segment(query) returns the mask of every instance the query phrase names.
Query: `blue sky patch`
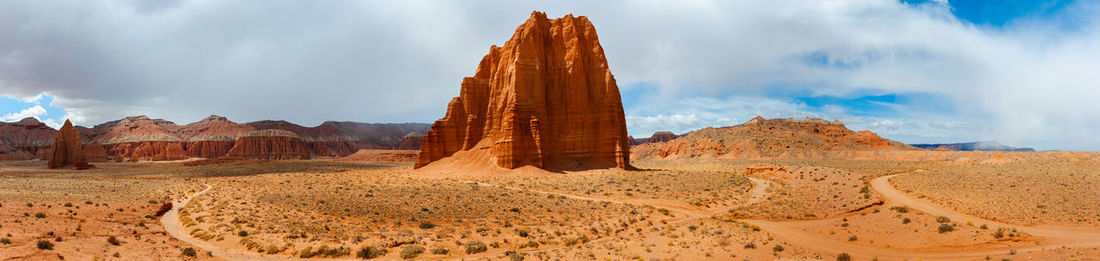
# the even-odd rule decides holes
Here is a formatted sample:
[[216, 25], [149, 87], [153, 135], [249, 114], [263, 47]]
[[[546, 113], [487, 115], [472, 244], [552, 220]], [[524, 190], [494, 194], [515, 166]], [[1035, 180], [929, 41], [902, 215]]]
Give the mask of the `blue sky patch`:
[[66, 118], [67, 114], [63, 108], [52, 105], [55, 97], [47, 94], [41, 94], [36, 96], [24, 98], [17, 98], [0, 94], [0, 112], [4, 112], [0, 116], [0, 121], [9, 122], [14, 122], [29, 117], [34, 117], [52, 127], [57, 128]]
[[[949, 0], [948, 2], [954, 15], [960, 19], [978, 25], [988, 25], [1000, 27], [1015, 19], [1026, 17], [1033, 17], [1043, 19], [1051, 18], [1059, 13], [1067, 6], [1074, 2], [1070, 0], [1001, 0], [997, 1], [981, 0]], [[909, 4], [922, 4], [930, 2], [930, 0], [901, 0], [901, 2]]]

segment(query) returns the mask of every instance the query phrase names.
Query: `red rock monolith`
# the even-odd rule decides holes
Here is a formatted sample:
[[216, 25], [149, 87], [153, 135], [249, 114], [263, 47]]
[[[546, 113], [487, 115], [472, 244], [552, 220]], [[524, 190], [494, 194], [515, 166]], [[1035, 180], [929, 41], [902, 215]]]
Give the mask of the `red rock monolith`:
[[66, 120], [62, 128], [60, 129], [54, 142], [50, 148], [50, 155], [48, 163], [48, 168], [53, 169], [60, 168], [68, 165], [72, 165], [79, 169], [85, 169], [90, 167], [83, 150], [81, 138], [79, 132], [75, 129], [70, 121]]
[[460, 151], [475, 153], [488, 153], [493, 164], [507, 169], [528, 165], [549, 169], [629, 168], [629, 144], [619, 90], [608, 65], [594, 27], [587, 17], [568, 15], [558, 19], [548, 19], [544, 13], [534, 11], [528, 20], [517, 28], [514, 35], [501, 47], [493, 46], [482, 60], [473, 76], [464, 78], [461, 84], [460, 96], [451, 100], [445, 117], [435, 122], [425, 137], [415, 167], [419, 168]]

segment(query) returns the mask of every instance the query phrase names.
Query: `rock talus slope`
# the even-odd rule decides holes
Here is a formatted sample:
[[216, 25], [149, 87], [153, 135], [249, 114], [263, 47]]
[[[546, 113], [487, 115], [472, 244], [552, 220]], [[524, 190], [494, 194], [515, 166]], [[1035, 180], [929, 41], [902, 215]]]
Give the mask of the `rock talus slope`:
[[516, 168], [527, 165], [550, 169], [629, 168], [629, 144], [620, 95], [614, 78], [610, 71], [594, 27], [587, 17], [567, 15], [558, 19], [548, 19], [544, 13], [534, 11], [530, 18], [517, 28], [513, 36], [501, 47], [493, 46], [482, 60], [473, 76], [462, 79], [460, 94], [449, 103], [446, 116], [435, 122], [424, 138], [420, 155], [415, 166], [419, 168], [461, 151], [489, 154], [491, 163], [504, 168]]

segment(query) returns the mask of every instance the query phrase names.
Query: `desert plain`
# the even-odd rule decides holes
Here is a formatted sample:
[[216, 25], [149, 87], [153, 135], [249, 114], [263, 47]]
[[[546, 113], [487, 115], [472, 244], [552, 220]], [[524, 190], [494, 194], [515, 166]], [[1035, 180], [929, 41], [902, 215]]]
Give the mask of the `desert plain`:
[[[5, 162], [0, 172], [0, 258], [7, 260], [221, 260], [375, 259], [488, 260], [807, 260], [835, 260], [839, 254], [860, 260], [1095, 260], [1100, 253], [1100, 154], [1060, 152], [905, 152], [870, 152], [878, 161], [861, 157], [793, 159], [694, 159], [634, 161], [637, 170], [609, 169], [553, 172], [530, 167], [508, 170], [471, 172], [460, 169], [433, 168], [413, 170], [408, 162], [339, 161], [327, 159], [288, 161], [240, 160], [193, 160], [166, 162], [102, 163], [92, 170], [44, 170], [43, 162]], [[164, 203], [172, 203], [169, 212], [157, 215]]]

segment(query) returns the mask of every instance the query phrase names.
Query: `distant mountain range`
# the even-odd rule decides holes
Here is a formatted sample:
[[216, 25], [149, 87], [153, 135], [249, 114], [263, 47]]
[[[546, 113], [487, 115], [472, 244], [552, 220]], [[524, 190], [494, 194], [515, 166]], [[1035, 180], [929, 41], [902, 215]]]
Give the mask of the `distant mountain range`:
[[1032, 148], [1018, 148], [1009, 146], [993, 141], [982, 141], [978, 142], [955, 143], [941, 144], [909, 144], [912, 146], [929, 150], [934, 150], [938, 149], [943, 150], [945, 149], [955, 151], [1036, 151]]
[[[420, 141], [408, 139], [419, 139], [431, 128], [429, 123], [371, 123], [327, 121], [315, 127], [307, 127], [284, 121], [268, 120], [245, 123], [237, 123], [220, 116], [212, 115], [200, 121], [180, 126], [164, 119], [153, 119], [142, 115], [129, 117], [88, 127], [76, 126], [83, 143], [106, 147], [108, 157], [135, 160], [150, 159], [171, 147], [182, 147], [188, 157], [210, 158], [224, 156], [239, 137], [262, 134], [264, 130], [284, 130], [302, 141], [308, 149], [308, 154], [314, 156], [329, 157], [350, 155], [360, 149], [419, 149]], [[13, 160], [43, 158], [59, 132], [31, 117], [17, 122], [0, 122], [0, 159]]]

